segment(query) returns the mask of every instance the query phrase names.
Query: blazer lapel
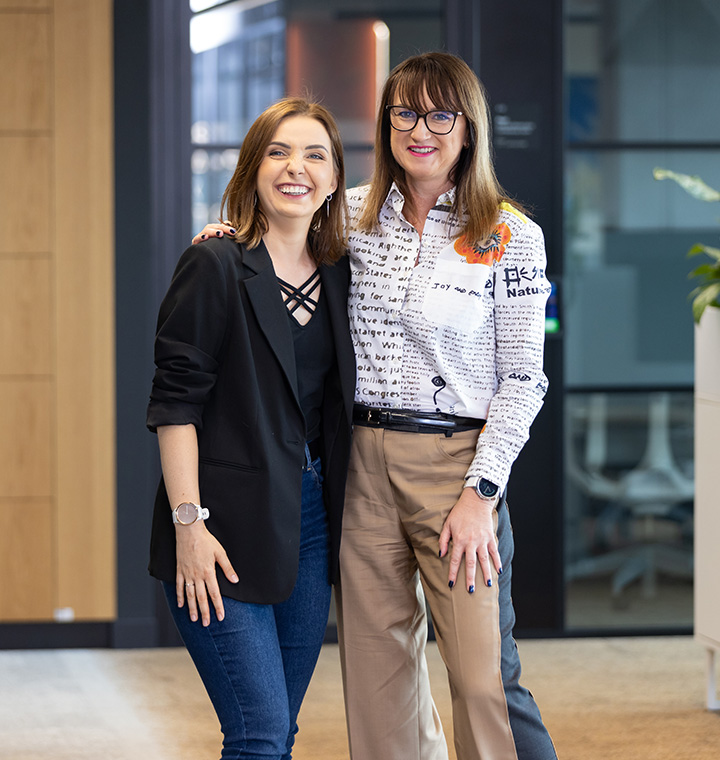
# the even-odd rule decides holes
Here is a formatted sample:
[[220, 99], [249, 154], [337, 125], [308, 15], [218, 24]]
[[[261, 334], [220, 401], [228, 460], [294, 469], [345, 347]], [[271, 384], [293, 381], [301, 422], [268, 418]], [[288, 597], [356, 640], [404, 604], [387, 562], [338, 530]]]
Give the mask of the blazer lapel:
[[286, 308], [282, 299], [270, 257], [262, 241], [257, 248], [249, 249], [243, 245], [243, 262], [254, 274], [243, 281], [258, 322], [287, 378], [296, 401], [299, 405], [298, 385], [293, 341]]

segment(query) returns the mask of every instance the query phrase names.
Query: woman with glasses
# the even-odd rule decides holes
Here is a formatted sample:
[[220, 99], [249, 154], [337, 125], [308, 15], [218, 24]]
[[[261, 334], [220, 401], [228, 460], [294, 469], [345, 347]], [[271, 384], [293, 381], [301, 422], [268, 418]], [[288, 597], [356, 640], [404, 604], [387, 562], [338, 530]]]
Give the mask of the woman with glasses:
[[[439, 649], [447, 668], [452, 699], [455, 746], [458, 760], [550, 760], [557, 756], [531, 694], [519, 684], [520, 664], [512, 632], [514, 616], [510, 593], [513, 538], [504, 493], [513, 463], [542, 404], [548, 381], [543, 373], [544, 309], [549, 290], [542, 232], [501, 189], [491, 162], [487, 103], [477, 78], [461, 59], [445, 53], [428, 53], [408, 59], [393, 70], [382, 92], [376, 132], [374, 174], [370, 184], [349, 191], [351, 284], [348, 310], [357, 362], [353, 441], [343, 522], [338, 618], [351, 758], [360, 760], [447, 760], [447, 745], [430, 691], [424, 652], [427, 631], [425, 600], [429, 603]], [[218, 234], [227, 229], [213, 224], [203, 234]]]

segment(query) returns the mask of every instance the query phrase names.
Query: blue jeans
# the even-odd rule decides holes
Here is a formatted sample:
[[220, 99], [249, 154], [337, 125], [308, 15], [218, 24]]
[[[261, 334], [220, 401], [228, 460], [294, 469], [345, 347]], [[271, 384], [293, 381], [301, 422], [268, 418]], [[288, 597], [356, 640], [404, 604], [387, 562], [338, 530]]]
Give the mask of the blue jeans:
[[218, 716], [223, 734], [222, 760], [241, 758], [262, 758], [266, 760], [289, 760], [297, 728], [297, 716], [319, 655], [326, 627], [331, 593], [328, 577], [328, 541], [327, 520], [322, 495], [321, 460], [310, 461], [306, 451], [307, 464], [302, 475], [301, 537], [298, 576], [293, 592], [286, 601], [273, 605], [246, 603], [223, 597], [225, 620], [218, 621], [211, 609], [211, 621], [208, 627], [190, 620], [186, 607], [178, 609], [174, 584], [163, 583], [168, 603], [178, 629], [203, 681]]

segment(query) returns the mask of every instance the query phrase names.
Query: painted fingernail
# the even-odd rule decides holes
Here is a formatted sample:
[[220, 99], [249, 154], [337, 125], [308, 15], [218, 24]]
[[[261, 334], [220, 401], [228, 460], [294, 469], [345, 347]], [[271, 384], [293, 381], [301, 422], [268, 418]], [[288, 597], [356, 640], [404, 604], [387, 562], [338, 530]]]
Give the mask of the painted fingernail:
[[492, 586], [492, 581], [493, 580], [489, 579], [487, 581], [487, 586], [490, 587]]
[[439, 550], [438, 555], [438, 557], [442, 558], [442, 550]]
[[230, 232], [235, 235], [236, 231], [234, 228], [230, 228]]
[[470, 594], [474, 593], [475, 587], [474, 585], [471, 585], [468, 590]]
[[208, 238], [207, 234], [203, 234], [202, 236], [201, 234], [201, 239], [204, 240]]
[[454, 586], [454, 581], [449, 581], [448, 585], [451, 590]]
[[217, 237], [221, 237], [222, 236], [222, 232], [219, 230], [217, 231], [215, 232], [217, 233], [215, 233]]
[[503, 570], [502, 567], [498, 569], [498, 575], [502, 575], [503, 574]]

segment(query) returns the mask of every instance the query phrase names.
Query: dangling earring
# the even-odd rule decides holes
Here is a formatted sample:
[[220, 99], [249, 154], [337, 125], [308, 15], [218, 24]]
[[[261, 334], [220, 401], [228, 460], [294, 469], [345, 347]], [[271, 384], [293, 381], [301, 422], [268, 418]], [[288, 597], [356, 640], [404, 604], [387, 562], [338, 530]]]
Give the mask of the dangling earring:
[[331, 193], [327, 195], [326, 202], [326, 214], [329, 218], [330, 212], [330, 202], [333, 198], [333, 194]]
[[254, 207], [257, 207], [258, 200], [258, 196], [256, 191], [254, 194], [254, 204], [253, 202]]

